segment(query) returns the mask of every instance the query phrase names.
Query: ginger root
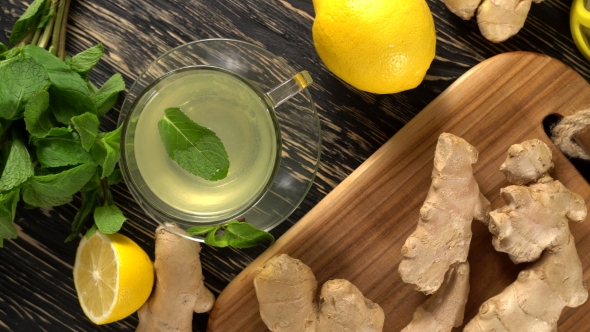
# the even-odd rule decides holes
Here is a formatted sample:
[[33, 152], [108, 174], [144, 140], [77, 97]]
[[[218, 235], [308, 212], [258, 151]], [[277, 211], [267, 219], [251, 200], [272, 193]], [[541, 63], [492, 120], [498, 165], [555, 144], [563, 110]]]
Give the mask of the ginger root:
[[338, 279], [327, 281], [323, 286], [321, 291], [319, 305], [316, 301], [317, 282], [310, 268], [298, 260], [284, 254], [272, 258], [261, 267], [254, 278], [254, 284], [260, 308], [260, 316], [270, 331], [293, 332], [382, 332], [384, 321], [384, 313], [380, 306], [365, 298], [359, 289], [346, 280]]
[[[215, 299], [213, 295], [204, 285], [199, 253], [201, 248], [198, 242], [185, 239], [168, 231], [164, 227], [160, 226], [156, 229], [155, 252], [156, 259], [154, 265], [156, 276], [155, 288], [147, 302], [138, 310], [139, 324], [136, 331], [141, 332], [154, 331], [163, 331], [172, 332], [192, 331], [192, 324], [193, 312], [201, 313], [210, 311], [213, 306]], [[174, 224], [165, 225], [179, 233], [185, 232]]]
[[435, 293], [422, 305], [415, 311], [412, 322], [400, 332], [444, 332], [451, 331], [453, 327], [459, 327], [463, 322], [465, 306], [469, 292], [469, 264], [466, 262], [454, 265], [450, 268], [446, 275], [443, 283], [436, 293]]
[[488, 227], [493, 236], [493, 244], [496, 250], [506, 252], [515, 263], [535, 261], [541, 255], [540, 259], [520, 273], [516, 281], [501, 292], [487, 301], [481, 306], [478, 315], [465, 326], [464, 332], [504, 331], [509, 332], [525, 331], [550, 332], [557, 331], [557, 322], [564, 307], [577, 307], [587, 300], [588, 292], [583, 279], [583, 270], [581, 262], [576, 251], [574, 237], [569, 233], [568, 220], [581, 222], [586, 218], [587, 211], [584, 201], [579, 195], [571, 192], [558, 181], [551, 178], [548, 172], [553, 167], [550, 149], [540, 140], [531, 140], [520, 144], [513, 145], [509, 150], [508, 158], [501, 168], [510, 183], [531, 184], [527, 187], [514, 184], [503, 189], [501, 193], [507, 205], [491, 212]]
[[[515, 35], [523, 27], [531, 5], [532, 0], [444, 0], [448, 9], [465, 20], [469, 20], [474, 14], [477, 8], [477, 20], [480, 31], [485, 38], [496, 43], [504, 41]], [[536, 0], [537, 3], [543, 0]]]
[[317, 282], [310, 268], [301, 262], [286, 255], [281, 255], [272, 258], [258, 271], [254, 279], [254, 284], [260, 308], [260, 314], [263, 321], [271, 331], [315, 331], [317, 310], [315, 301], [317, 286]]
[[478, 155], [477, 150], [463, 139], [448, 133], [443, 133], [439, 137], [435, 152], [431, 186], [425, 201], [420, 210], [420, 217], [416, 229], [406, 241], [402, 249], [403, 259], [398, 269], [403, 281], [416, 285], [416, 289], [427, 294], [433, 294], [441, 285], [448, 270], [453, 264], [466, 262], [472, 234], [471, 229], [471, 223], [473, 219], [485, 221], [489, 207], [489, 201], [480, 193], [478, 185], [473, 175], [472, 165], [477, 161]]
[[456, 15], [460, 17], [464, 20], [468, 20], [472, 18], [481, 2], [481, 0], [443, 0], [449, 10]]
[[377, 304], [365, 298], [361, 291], [349, 281], [342, 279], [335, 279], [327, 281], [323, 284], [320, 296], [317, 332], [378, 332], [382, 331], [384, 322], [384, 313], [381, 307]]

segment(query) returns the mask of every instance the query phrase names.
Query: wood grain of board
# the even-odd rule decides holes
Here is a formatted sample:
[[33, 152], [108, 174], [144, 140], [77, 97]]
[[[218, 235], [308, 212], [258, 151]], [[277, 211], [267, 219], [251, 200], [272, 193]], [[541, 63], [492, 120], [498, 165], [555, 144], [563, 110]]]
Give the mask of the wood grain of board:
[[[369, 158], [286, 233], [233, 280], [221, 293], [210, 316], [208, 332], [261, 331], [267, 330], [260, 318], [252, 280], [255, 270], [273, 256], [284, 252], [301, 260], [313, 270], [320, 284], [331, 278], [344, 278], [353, 282], [368, 298], [382, 305], [386, 315], [384, 331], [399, 331], [409, 323], [416, 308], [426, 297], [402, 282], [397, 270], [401, 257], [401, 246], [416, 226], [418, 213], [430, 185], [434, 148], [441, 132], [449, 132], [464, 138], [479, 150], [479, 160], [474, 166], [475, 176], [484, 195], [490, 199], [493, 209], [503, 204], [499, 191], [508, 184], [499, 169], [510, 145], [534, 138], [540, 139], [552, 146], [555, 168], [553, 176], [584, 198], [586, 205], [590, 207], [590, 186], [545, 135], [542, 122], [547, 115], [587, 107], [590, 103], [590, 85], [578, 74], [562, 63], [548, 56], [533, 53], [513, 52], [496, 56], [477, 65], [457, 80]], [[507, 255], [493, 251], [491, 236], [484, 225], [474, 223], [469, 259], [471, 266], [471, 290], [467, 305], [465, 322], [471, 319], [485, 300], [498, 293], [515, 280], [517, 274], [525, 265], [513, 265]], [[585, 282], [590, 282], [590, 220], [580, 224], [570, 223], [584, 269]], [[587, 331], [590, 324], [590, 302], [578, 308], [564, 310], [559, 325], [560, 331]]]

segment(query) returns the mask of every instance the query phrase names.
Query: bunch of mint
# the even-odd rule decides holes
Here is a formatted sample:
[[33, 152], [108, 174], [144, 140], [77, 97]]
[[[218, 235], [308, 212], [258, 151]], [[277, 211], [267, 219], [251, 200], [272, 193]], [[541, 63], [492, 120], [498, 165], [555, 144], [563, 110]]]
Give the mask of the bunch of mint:
[[99, 132], [99, 119], [117, 103], [118, 94], [126, 88], [121, 74], [114, 74], [102, 87], [98, 88], [88, 80], [87, 75], [103, 56], [103, 47], [100, 43], [73, 57], [66, 56], [63, 49], [69, 0], [35, 0], [15, 24], [10, 37], [10, 43], [17, 46], [10, 49], [0, 42], [0, 248], [4, 239], [14, 239], [18, 235], [13, 223], [17, 203], [22, 200], [25, 206], [30, 208], [59, 206], [72, 201], [74, 194], [80, 192], [82, 204], [72, 223], [72, 233], [65, 241], [75, 239], [91, 219], [95, 221], [87, 235], [97, 229], [106, 234], [117, 232], [126, 219], [118, 207], [114, 205], [109, 186], [121, 181], [121, 173], [117, 166], [119, 158], [120, 128], [110, 132]]

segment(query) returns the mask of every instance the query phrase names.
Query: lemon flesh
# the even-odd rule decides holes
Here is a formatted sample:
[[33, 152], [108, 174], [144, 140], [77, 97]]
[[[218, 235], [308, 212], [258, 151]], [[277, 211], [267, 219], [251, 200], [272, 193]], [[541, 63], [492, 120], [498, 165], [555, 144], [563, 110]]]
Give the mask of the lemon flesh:
[[139, 309], [148, 298], [152, 290], [154, 279], [153, 266], [148, 256], [135, 242], [120, 234], [104, 235], [98, 231], [88, 239], [84, 237], [81, 241], [78, 248], [73, 272], [75, 286], [82, 309], [88, 318], [96, 324], [107, 324], [125, 318]]
[[328, 69], [341, 79], [359, 90], [380, 94], [394, 93], [414, 88], [421, 83], [435, 55], [436, 35], [433, 17], [425, 0], [313, 0], [316, 15], [312, 30], [314, 43], [317, 53]]

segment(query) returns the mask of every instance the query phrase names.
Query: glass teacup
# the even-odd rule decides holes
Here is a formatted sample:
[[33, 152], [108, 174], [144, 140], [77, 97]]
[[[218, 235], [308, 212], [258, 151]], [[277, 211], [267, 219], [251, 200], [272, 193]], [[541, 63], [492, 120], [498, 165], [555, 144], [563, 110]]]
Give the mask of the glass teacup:
[[[121, 146], [121, 166], [124, 178], [133, 196], [147, 214], [159, 223], [174, 222], [182, 228], [217, 224], [238, 218], [243, 218], [260, 229], [270, 230], [291, 214], [304, 198], [312, 183], [319, 164], [321, 139], [318, 115], [306, 87], [312, 82], [306, 71], [297, 73], [280, 59], [262, 48], [245, 42], [223, 39], [212, 39], [185, 44], [166, 53], [153, 62], [133, 85], [123, 105], [119, 121], [123, 126]], [[194, 121], [214, 131], [222, 141], [229, 157], [230, 165], [227, 177], [218, 181], [208, 181], [186, 172], [167, 155], [159, 135], [157, 123], [164, 115], [164, 109], [177, 106]]]

